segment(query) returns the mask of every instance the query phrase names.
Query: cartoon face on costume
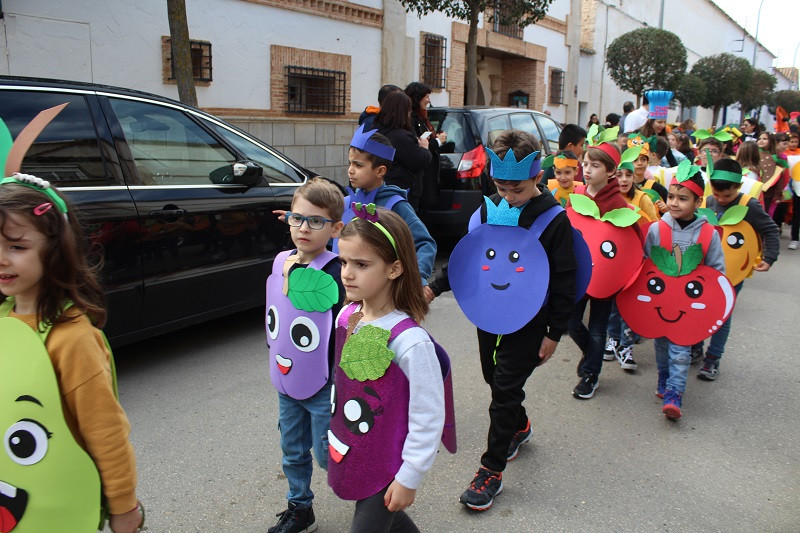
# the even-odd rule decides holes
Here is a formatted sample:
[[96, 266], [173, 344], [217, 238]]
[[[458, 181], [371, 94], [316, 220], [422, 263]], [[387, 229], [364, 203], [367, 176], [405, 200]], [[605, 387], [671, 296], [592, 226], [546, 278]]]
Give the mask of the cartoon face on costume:
[[722, 225], [722, 245], [726, 266], [726, 275], [733, 285], [736, 285], [750, 275], [761, 256], [762, 245], [761, 240], [749, 223], [742, 221], [734, 226]]
[[[329, 453], [328, 468], [329, 483], [336, 494], [343, 499], [354, 500], [362, 499], [375, 494], [390, 483], [402, 464], [402, 447], [408, 432], [408, 406], [409, 394], [408, 379], [397, 364], [389, 362], [383, 373], [375, 379], [349, 379], [340, 364], [336, 366], [331, 396], [331, 419], [328, 434]], [[387, 349], [385, 340], [380, 349], [386, 350], [390, 362], [392, 352]], [[341, 343], [345, 333], [341, 330], [337, 335], [337, 343]], [[362, 354], [368, 351], [361, 346], [358, 351]], [[389, 337], [389, 332], [385, 331], [385, 339]]]
[[[664, 266], [665, 257], [672, 257], [662, 248], [654, 246], [651, 252], [656, 259], [650, 258], [645, 261], [636, 277], [629, 286], [617, 295], [616, 302], [622, 317], [634, 331], [645, 337], [652, 338], [665, 336], [675, 343], [684, 346], [692, 345], [710, 336], [721, 326], [731, 313], [735, 299], [733, 284], [719, 271], [705, 265], [699, 265], [690, 270], [691, 266], [678, 270], [673, 260], [671, 271]], [[695, 245], [699, 254], [702, 262], [702, 252], [699, 245]], [[661, 257], [653, 252], [658, 249], [662, 251]]]
[[29, 326], [16, 318], [2, 318], [0, 322], [0, 369], [0, 435], [4, 439], [0, 453], [0, 533], [59, 531], [68, 523], [72, 531], [96, 531], [100, 518], [101, 490], [99, 476], [93, 461], [74, 439], [64, 419], [59, 390], [52, 364], [40, 338]]
[[538, 312], [545, 298], [549, 276], [549, 265], [547, 256], [537, 237], [529, 230], [516, 226], [482, 224], [469, 232], [457, 245], [451, 255], [448, 274], [455, 298], [467, 318], [480, 329], [497, 334], [507, 334], [518, 330], [532, 319]]
[[588, 246], [592, 261], [592, 275], [585, 293], [592, 298], [608, 298], [619, 292], [637, 271], [642, 261], [642, 242], [631, 225], [638, 222], [639, 215], [631, 209], [625, 208], [618, 209], [619, 215], [624, 215], [624, 221], [618, 222], [628, 224], [621, 227], [595, 217], [599, 217], [599, 212], [595, 204], [593, 214], [586, 215], [579, 213], [576, 208], [588, 213], [581, 204], [585, 199], [594, 204], [587, 196], [571, 195], [572, 204], [567, 210], [567, 215], [574, 229], [580, 232]]
[[[282, 393], [297, 399], [306, 399], [320, 390], [328, 382], [328, 360], [329, 340], [333, 320], [330, 311], [305, 311], [295, 307], [290, 298], [282, 294], [284, 276], [274, 273], [267, 278], [267, 298], [266, 325], [270, 355], [270, 375], [274, 386]], [[299, 268], [292, 271], [289, 283], [295, 281], [296, 276], [308, 276], [316, 272], [324, 275], [324, 272], [309, 268]], [[326, 274], [329, 283], [336, 284], [332, 277]], [[335, 290], [333, 298], [338, 298], [338, 289]]]

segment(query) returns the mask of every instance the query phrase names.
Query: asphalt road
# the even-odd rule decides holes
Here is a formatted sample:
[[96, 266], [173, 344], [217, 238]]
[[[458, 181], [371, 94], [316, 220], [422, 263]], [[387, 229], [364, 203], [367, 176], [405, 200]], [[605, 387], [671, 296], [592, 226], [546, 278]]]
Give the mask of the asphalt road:
[[[788, 238], [783, 236], [781, 257], [771, 271], [748, 280], [735, 308], [733, 328], [719, 378], [713, 384], [695, 379], [697, 367], [693, 365], [684, 399], [684, 417], [678, 422], [667, 421], [660, 412], [660, 402], [654, 395], [656, 370], [651, 340], [634, 348], [639, 368], [633, 375], [621, 370], [616, 362], [605, 363], [595, 398], [583, 402], [571, 397], [579, 351], [565, 336], [552, 360], [536, 371], [528, 383], [526, 405], [533, 422], [534, 436], [505, 471], [505, 489], [490, 510], [481, 514], [466, 511], [456, 500], [476, 471], [486, 438], [488, 391], [479, 370], [474, 329], [461, 314], [451, 293], [436, 299], [425, 326], [448, 351], [453, 362], [459, 450], [454, 456], [442, 450], [409, 512], [423, 532], [522, 531], [649, 531], [796, 532], [800, 529], [800, 369], [795, 362], [800, 344], [800, 251], [787, 251]], [[116, 350], [121, 399], [131, 421], [139, 466], [139, 495], [147, 509], [147, 532], [258, 532], [275, 524], [275, 514], [285, 508], [286, 481], [281, 471], [276, 394], [269, 381], [262, 310], [254, 310]], [[325, 473], [316, 468], [312, 485], [316, 495], [314, 506], [321, 532], [347, 532], [354, 504], [337, 499], [326, 485]]]

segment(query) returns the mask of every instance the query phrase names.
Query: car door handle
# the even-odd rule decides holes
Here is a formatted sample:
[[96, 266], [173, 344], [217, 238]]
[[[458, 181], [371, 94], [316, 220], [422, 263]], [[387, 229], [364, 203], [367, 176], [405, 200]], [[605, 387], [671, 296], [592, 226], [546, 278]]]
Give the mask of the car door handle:
[[160, 210], [155, 210], [150, 212], [148, 216], [159, 218], [171, 218], [176, 219], [179, 217], [183, 216], [187, 213], [185, 209], [162, 209]]

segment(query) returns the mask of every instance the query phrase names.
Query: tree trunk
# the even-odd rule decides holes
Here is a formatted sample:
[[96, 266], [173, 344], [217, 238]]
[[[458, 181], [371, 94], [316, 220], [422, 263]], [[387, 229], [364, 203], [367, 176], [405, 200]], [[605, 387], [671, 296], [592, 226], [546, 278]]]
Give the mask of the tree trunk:
[[185, 0], [167, 0], [168, 17], [170, 32], [171, 51], [174, 68], [174, 74], [178, 88], [179, 100], [183, 103], [197, 107], [197, 98], [195, 89], [193, 68], [186, 11]]
[[466, 74], [465, 72], [467, 90], [466, 95], [466, 105], [475, 105], [477, 101], [478, 82], [477, 75], [477, 40], [479, 13], [474, 6], [470, 14], [468, 37], [466, 52]]
[[715, 105], [713, 108], [712, 122], [711, 127], [716, 127], [720, 109], [720, 105]]

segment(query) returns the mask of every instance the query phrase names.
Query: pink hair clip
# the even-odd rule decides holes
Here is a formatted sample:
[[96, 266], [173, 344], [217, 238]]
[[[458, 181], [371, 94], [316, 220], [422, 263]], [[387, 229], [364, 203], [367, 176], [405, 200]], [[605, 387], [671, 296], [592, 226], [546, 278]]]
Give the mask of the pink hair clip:
[[53, 206], [54, 205], [50, 202], [46, 202], [34, 208], [33, 211], [36, 216], [40, 216], [44, 214], [50, 210]]

